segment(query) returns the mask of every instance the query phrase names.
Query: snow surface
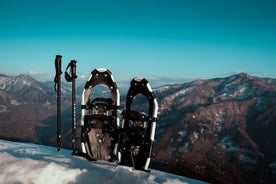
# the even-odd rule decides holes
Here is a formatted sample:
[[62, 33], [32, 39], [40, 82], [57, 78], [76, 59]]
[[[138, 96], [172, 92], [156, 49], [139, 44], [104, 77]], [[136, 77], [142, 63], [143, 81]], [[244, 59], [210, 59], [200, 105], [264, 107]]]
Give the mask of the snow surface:
[[124, 166], [119, 166], [112, 163], [102, 161], [94, 162], [90, 162], [83, 158], [71, 155], [71, 151], [62, 149], [60, 152], [57, 152], [55, 147], [44, 146], [35, 144], [14, 142], [0, 140], [0, 183], [37, 183], [41, 184], [46, 183], [71, 183], [69, 184], [80, 183], [84, 184], [88, 183], [103, 184], [117, 184], [121, 183], [142, 184], [155, 184], [159, 183], [170, 184], [200, 184], [204, 182], [167, 173], [155, 170], [153, 170], [149, 173], [132, 169], [132, 168]]

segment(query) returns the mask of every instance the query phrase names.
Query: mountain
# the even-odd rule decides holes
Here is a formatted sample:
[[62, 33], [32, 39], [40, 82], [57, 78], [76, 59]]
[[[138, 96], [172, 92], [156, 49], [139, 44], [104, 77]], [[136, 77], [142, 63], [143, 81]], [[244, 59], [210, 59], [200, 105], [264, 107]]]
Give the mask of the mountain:
[[70, 150], [62, 150], [58, 153], [54, 147], [32, 144], [5, 141], [0, 139], [0, 183], [37, 183], [41, 184], [48, 183], [83, 183], [81, 184], [96, 183], [115, 184], [119, 183], [126, 184], [130, 183], [135, 184], [166, 184], [170, 183], [181, 184], [203, 184], [204, 182], [167, 173], [155, 170], [153, 170], [149, 173], [141, 171], [133, 170], [131, 168], [124, 166], [118, 166], [114, 164], [105, 162], [90, 162], [80, 157], [72, 156]]
[[[36, 132], [36, 128], [39, 126], [44, 126], [41, 122], [45, 119], [56, 114], [56, 94], [53, 87], [49, 88], [38, 81], [26, 75], [10, 76], [0, 75], [0, 116], [1, 114], [0, 122], [1, 126], [0, 131], [0, 137], [5, 139], [27, 141], [35, 142], [39, 142]], [[69, 96], [63, 95], [64, 108], [69, 108], [70, 100]]]
[[255, 183], [274, 183], [276, 175], [276, 150], [271, 148], [276, 144], [276, 90], [275, 79], [263, 79], [242, 73], [230, 77], [207, 80], [198, 80], [193, 82], [160, 87], [155, 89], [160, 108], [160, 113], [158, 120], [158, 125], [156, 139], [156, 143], [154, 147], [153, 159], [155, 162], [154, 167], [171, 172], [192, 177], [200, 178], [212, 183]]
[[[158, 100], [159, 110], [155, 140], [152, 157], [151, 168], [199, 179], [212, 183], [276, 183], [276, 150], [272, 148], [276, 140], [276, 79], [255, 77], [244, 73], [228, 76], [230, 77], [200, 80], [176, 84], [164, 85], [153, 89]], [[53, 88], [53, 83], [43, 84], [35, 80], [23, 75], [12, 77], [0, 75], [0, 137], [5, 139], [25, 141], [51, 145], [56, 145], [56, 94]], [[63, 148], [71, 148], [71, 114], [70, 83], [62, 84], [63, 90], [62, 130]], [[146, 109], [147, 99], [134, 99], [133, 107], [139, 109]], [[77, 121], [80, 121], [80, 109], [81, 85], [78, 85], [77, 96]], [[105, 93], [109, 90], [101, 86], [94, 93]], [[121, 104], [124, 109], [125, 93], [121, 93]], [[36, 97], [41, 94], [41, 98]]]
[[55, 98], [52, 97], [55, 96], [55, 92], [34, 79], [26, 75], [17, 75], [19, 76], [11, 77], [6, 77], [2, 78], [0, 85], [0, 89], [4, 90], [22, 99], [23, 101], [36, 104], [41, 104], [47, 106], [47, 105], [51, 105], [55, 103]]

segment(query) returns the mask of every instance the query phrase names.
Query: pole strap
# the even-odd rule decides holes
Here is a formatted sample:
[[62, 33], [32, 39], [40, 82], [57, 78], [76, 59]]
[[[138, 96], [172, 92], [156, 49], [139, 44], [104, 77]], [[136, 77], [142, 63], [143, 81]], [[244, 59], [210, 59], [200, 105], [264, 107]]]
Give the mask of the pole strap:
[[[74, 60], [70, 60], [72, 61], [67, 65], [65, 73], [65, 78], [67, 82], [72, 82], [72, 80], [77, 78], [76, 72], [75, 68], [76, 70], [76, 62], [78, 62]], [[69, 72], [67, 71], [70, 67], [70, 71]]]

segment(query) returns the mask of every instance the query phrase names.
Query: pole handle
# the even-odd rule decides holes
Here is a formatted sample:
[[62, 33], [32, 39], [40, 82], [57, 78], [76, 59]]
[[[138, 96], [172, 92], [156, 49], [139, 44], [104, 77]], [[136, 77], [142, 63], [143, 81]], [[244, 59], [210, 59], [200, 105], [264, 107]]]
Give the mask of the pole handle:
[[58, 88], [57, 90], [57, 84], [59, 81], [59, 77], [62, 73], [61, 68], [61, 60], [62, 56], [60, 55], [56, 55], [55, 62], [55, 66], [56, 74], [54, 79], [55, 85], [55, 90], [57, 93]]
[[[76, 65], [77, 61], [75, 60], [71, 60], [69, 64], [67, 65], [65, 73], [65, 78], [67, 82], [71, 82], [75, 79], [77, 78], [76, 71]], [[70, 71], [68, 73], [67, 71], [70, 67]]]

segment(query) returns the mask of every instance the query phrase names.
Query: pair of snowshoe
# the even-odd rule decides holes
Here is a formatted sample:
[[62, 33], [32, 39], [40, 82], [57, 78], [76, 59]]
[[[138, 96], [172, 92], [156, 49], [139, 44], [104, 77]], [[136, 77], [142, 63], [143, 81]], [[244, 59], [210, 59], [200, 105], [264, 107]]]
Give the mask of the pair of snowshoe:
[[[81, 123], [81, 146], [82, 154], [86, 156], [89, 160], [103, 160], [111, 162], [115, 162], [121, 165], [131, 166], [135, 169], [148, 171], [155, 133], [158, 107], [157, 101], [151, 88], [148, 82], [145, 78], [133, 78], [127, 94], [125, 110], [121, 111], [120, 106], [120, 94], [116, 83], [110, 71], [106, 69], [94, 69], [85, 85], [82, 95], [81, 106], [82, 110]], [[148, 102], [148, 112], [141, 112], [132, 109], [132, 102], [136, 95], [140, 94], [146, 97]], [[94, 89], [98, 85], [105, 85], [110, 89], [111, 98], [108, 98], [100, 96], [92, 98]]]

